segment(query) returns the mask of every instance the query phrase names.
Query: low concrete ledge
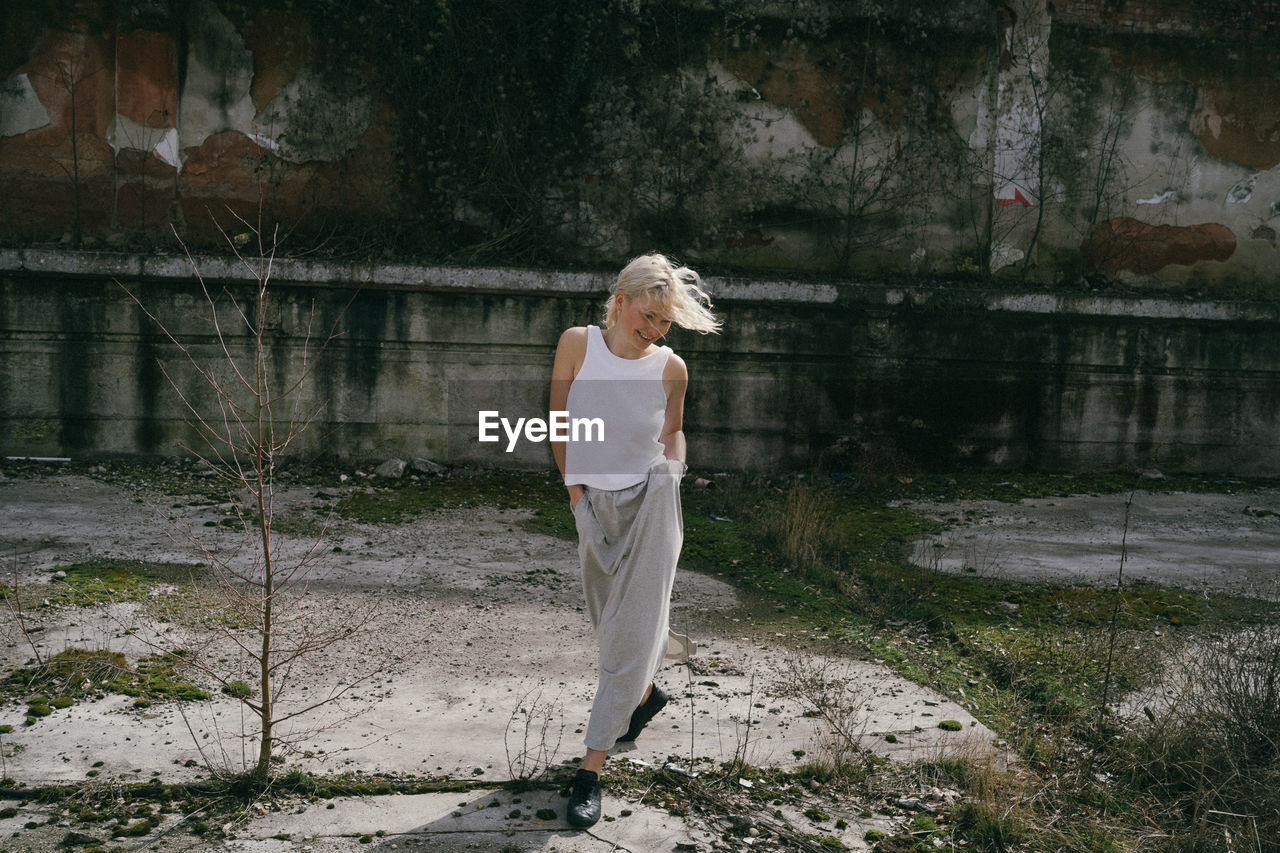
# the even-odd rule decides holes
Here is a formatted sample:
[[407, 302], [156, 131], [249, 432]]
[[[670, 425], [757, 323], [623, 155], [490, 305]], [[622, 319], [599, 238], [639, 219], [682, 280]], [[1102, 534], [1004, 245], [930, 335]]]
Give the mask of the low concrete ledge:
[[1040, 293], [993, 296], [987, 303], [987, 310], [1037, 314], [1069, 314], [1093, 316], [1122, 316], [1135, 318], [1237, 321], [1276, 323], [1280, 321], [1280, 305], [1270, 303], [1235, 301], [1190, 301], [1145, 297], [1103, 297], [1091, 295], [1061, 295]]
[[[1038, 292], [998, 293], [986, 288], [940, 284], [912, 286], [869, 282], [800, 282], [708, 277], [706, 282], [716, 302], [771, 303], [985, 311], [1018, 314], [1140, 318], [1176, 320], [1280, 323], [1280, 304], [1237, 300], [1186, 300], [1174, 298]], [[270, 265], [274, 284], [421, 291], [586, 296], [606, 294], [613, 280], [610, 274], [493, 267], [470, 268], [396, 263], [361, 263], [280, 258]], [[251, 264], [233, 257], [206, 255], [153, 255], [38, 249], [0, 249], [0, 274], [111, 278], [160, 281], [195, 280], [193, 265], [203, 280], [227, 283], [249, 283], [255, 280]]]
[[[281, 258], [271, 262], [270, 279], [279, 286], [293, 285], [497, 293], [565, 295], [605, 295], [612, 284], [611, 274], [490, 267], [471, 268], [393, 263], [366, 264]], [[206, 282], [251, 283], [257, 279], [253, 262], [230, 257], [206, 255], [151, 255], [33, 249], [0, 249], [0, 274], [47, 275], [145, 280], [194, 280], [193, 267]], [[780, 302], [834, 304], [837, 300], [839, 288], [827, 283], [771, 282], [707, 278], [707, 283], [716, 299], [740, 302]]]

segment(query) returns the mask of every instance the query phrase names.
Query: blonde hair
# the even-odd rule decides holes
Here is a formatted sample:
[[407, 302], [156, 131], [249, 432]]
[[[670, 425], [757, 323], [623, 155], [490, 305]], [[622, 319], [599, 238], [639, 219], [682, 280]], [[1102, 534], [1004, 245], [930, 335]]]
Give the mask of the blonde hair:
[[617, 319], [615, 295], [620, 293], [629, 299], [652, 297], [675, 325], [705, 334], [719, 331], [722, 321], [711, 312], [712, 303], [697, 273], [687, 267], [677, 266], [662, 254], [652, 253], [635, 258], [621, 271], [606, 303], [604, 323], [607, 328], [613, 326]]

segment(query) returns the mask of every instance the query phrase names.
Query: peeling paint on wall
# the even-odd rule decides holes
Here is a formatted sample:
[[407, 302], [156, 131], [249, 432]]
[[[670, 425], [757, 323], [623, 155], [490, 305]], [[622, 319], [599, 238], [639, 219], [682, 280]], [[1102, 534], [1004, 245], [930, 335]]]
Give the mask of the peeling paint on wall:
[[290, 162], [299, 163], [315, 160], [336, 161], [354, 149], [371, 122], [372, 98], [356, 79], [350, 79], [348, 91], [339, 91], [323, 82], [318, 75], [305, 68], [279, 92], [254, 120], [255, 132], [250, 135], [259, 144]]
[[[1215, 158], [1261, 171], [1280, 165], [1280, 73], [1274, 49], [1267, 45], [1229, 44], [1200, 41], [1189, 47], [1186, 43], [1148, 39], [1136, 41], [1123, 51], [1116, 49], [1115, 57], [1143, 78], [1157, 84], [1182, 85], [1194, 95], [1189, 112], [1182, 120], [1182, 126]], [[1163, 104], [1171, 111], [1174, 104]]]
[[187, 19], [189, 50], [179, 109], [180, 144], [183, 151], [198, 147], [208, 138], [225, 131], [250, 129], [256, 111], [249, 93], [252, 80], [252, 56], [232, 24], [210, 0], [196, 0], [190, 7]]
[[990, 269], [992, 273], [1016, 263], [1024, 258], [1025, 254], [1022, 249], [996, 241], [994, 241], [991, 248]]
[[996, 123], [994, 192], [997, 204], [1027, 206], [1040, 195], [1039, 174], [1041, 112], [1044, 108], [1043, 90], [1049, 62], [1048, 50], [1051, 22], [1048, 5], [1044, 0], [1029, 0], [1004, 9], [1004, 44], [1000, 66]]
[[918, 44], [905, 44], [894, 38], [856, 38], [846, 34], [807, 42], [765, 34], [749, 46], [721, 41], [712, 44], [713, 67], [727, 69], [747, 91], [744, 100], [760, 100], [786, 110], [822, 147], [837, 148], [855, 134], [860, 122], [866, 122], [868, 114], [890, 129], [900, 127], [908, 115], [909, 104], [922, 84], [944, 93], [962, 84], [975, 84], [971, 55], [963, 51], [939, 50], [939, 56], [921, 58]]
[[[7, 192], [0, 199], [0, 222], [8, 236], [57, 237], [71, 229], [72, 210], [81, 210], [80, 230], [92, 240], [116, 230], [167, 228], [172, 222], [205, 239], [218, 239], [207, 212], [229, 206], [245, 216], [265, 202], [268, 215], [286, 218], [294, 226], [311, 215], [324, 216], [335, 210], [363, 215], [387, 207], [388, 185], [395, 169], [391, 151], [394, 116], [362, 83], [322, 78], [306, 65], [310, 42], [304, 15], [263, 11], [236, 25], [213, 0], [198, 0], [183, 8], [186, 22], [181, 58], [176, 31], [155, 31], [105, 15], [88, 28], [76, 24], [78, 11], [49, 21], [31, 37], [25, 64], [0, 70], [10, 75], [0, 86], [0, 180]], [[345, 168], [320, 170], [317, 161], [345, 165], [367, 180], [354, 186]], [[145, 20], [164, 26], [163, 14]], [[189, 168], [192, 180], [180, 177]]]
[[1258, 180], [1258, 175], [1254, 174], [1232, 187], [1228, 192], [1226, 198], [1226, 204], [1245, 204], [1251, 200]]
[[154, 128], [141, 125], [122, 115], [117, 115], [107, 129], [107, 142], [117, 155], [127, 149], [147, 152], [172, 167], [179, 168], [181, 164], [178, 148], [178, 133], [176, 128]]
[[836, 147], [844, 140], [846, 112], [851, 105], [847, 102], [848, 85], [829, 69], [820, 68], [804, 51], [783, 52], [758, 48], [750, 50], [726, 51], [722, 62], [731, 72], [756, 90], [765, 101], [784, 108], [809, 132], [817, 143], [826, 147]]
[[134, 124], [151, 128], [175, 128], [177, 119], [178, 75], [178, 63], [176, 39], [172, 34], [140, 30], [119, 34], [115, 40], [115, 112]]
[[229, 171], [248, 171], [254, 168], [261, 154], [259, 146], [239, 130], [229, 130], [204, 138], [198, 147], [190, 148], [185, 151], [186, 159], [182, 173], [183, 181], [194, 183], [199, 179], [212, 180], [222, 173]]
[[262, 111], [306, 66], [310, 55], [311, 33], [301, 15], [263, 9], [255, 14], [242, 31], [242, 35], [253, 56], [253, 79], [250, 91], [256, 109]]
[[1156, 194], [1150, 197], [1136, 200], [1136, 204], [1141, 205], [1159, 205], [1167, 203], [1175, 197], [1175, 190], [1169, 189]]
[[[302, 67], [287, 81], [276, 70], [265, 83], [256, 80], [255, 68], [266, 68], [247, 47], [245, 39], [209, 0], [202, 0], [191, 13], [202, 20], [200, 26], [192, 29], [186, 76], [181, 97], [181, 146], [184, 153], [200, 148], [209, 137], [236, 130], [266, 150], [292, 163], [339, 160], [354, 148], [371, 123], [372, 98], [359, 81], [349, 77], [344, 88], [329, 85], [309, 67]], [[272, 99], [259, 111], [255, 103], [272, 91]], [[300, 58], [290, 53], [294, 67]], [[254, 32], [260, 43], [264, 34]]]
[[1272, 61], [1270, 69], [1257, 69], [1246, 79], [1236, 78], [1230, 88], [1207, 88], [1210, 84], [1208, 80], [1203, 81], [1202, 102], [1190, 119], [1191, 128], [1209, 153], [1216, 157], [1260, 170], [1268, 170], [1280, 164], [1280, 85], [1275, 76], [1275, 65]]
[[[1144, 16], [1177, 0], [1134, 0], [1117, 10], [1099, 0], [1038, 0], [962, 1], [964, 27], [949, 26], [947, 4], [907, 4], [901, 15], [867, 17], [865, 5], [816, 0], [812, 7], [840, 13], [818, 26], [793, 26], [779, 8], [725, 27], [703, 8], [682, 65], [667, 69], [689, 94], [688, 112], [701, 116], [698, 91], [714, 96], [715, 116], [734, 115], [732, 131], [698, 149], [711, 152], [727, 137], [743, 180], [716, 182], [717, 210], [702, 209], [686, 250], [711, 262], [812, 271], [831, 265], [855, 275], [878, 269], [924, 275], [988, 272], [1016, 264], [1025, 280], [1052, 281], [1079, 272], [1080, 235], [1107, 219], [1085, 246], [1094, 268], [1131, 271], [1230, 257], [1231, 266], [1204, 265], [1196, 278], [1270, 281], [1274, 255], [1266, 229], [1280, 226], [1280, 72], [1273, 41], [1219, 39], [1211, 44], [1071, 22], [1071, 15]], [[457, 166], [456, 158], [424, 157], [437, 124], [413, 127], [418, 93], [391, 101], [383, 84], [404, 80], [408, 67], [382, 68], [376, 55], [331, 51], [329, 25], [299, 4], [231, 4], [218, 0], [173, 4], [148, 0], [142, 4], [63, 3], [10, 50], [0, 97], [0, 222], [16, 240], [59, 238], [76, 208], [82, 209], [86, 236], [179, 223], [208, 240], [207, 210], [247, 213], [261, 205], [277, 221], [316, 223], [316, 234], [342, 220], [385, 223], [428, 193], [415, 179]], [[625, 252], [637, 234], [598, 223], [621, 219], [618, 186], [653, 165], [630, 153], [605, 162], [577, 163], [588, 184], [544, 195], [546, 213], [573, 223], [539, 232], [547, 251], [593, 263]], [[1098, 118], [1114, 108], [1124, 113], [1109, 140], [1122, 174], [1088, 200], [1086, 183], [1067, 161], [1074, 157], [1095, 175]], [[475, 222], [501, 219], [466, 197], [472, 183], [459, 167], [456, 193], [428, 230], [446, 244], [463, 219], [477, 240]], [[1115, 217], [1134, 213], [1155, 223], [1213, 222], [1223, 233], [1147, 234]], [[1112, 251], [1139, 237], [1164, 246], [1146, 263]], [[904, 192], [879, 167], [905, 152], [918, 158], [898, 172]], [[862, 222], [882, 223], [895, 242], [868, 237]], [[1038, 85], [1069, 81], [1047, 105]], [[603, 95], [596, 117], [607, 124], [615, 104]], [[1231, 253], [1228, 233], [1238, 234], [1247, 251]], [[514, 125], [494, 124], [485, 137], [499, 138]], [[1123, 79], [1133, 99], [1115, 103]], [[90, 9], [94, 26], [74, 25]], [[58, 75], [74, 67], [75, 87]], [[1184, 271], [1171, 269], [1162, 279], [1173, 283]]]
[[1150, 225], [1126, 216], [1101, 223], [1080, 247], [1090, 268], [1107, 273], [1126, 271], [1144, 275], [1152, 274], [1171, 264], [1190, 265], [1202, 261], [1227, 261], [1236, 249], [1236, 236], [1223, 225], [1211, 223], [1190, 226]]
[[50, 122], [50, 116], [32, 86], [28, 74], [22, 73], [9, 78], [0, 87], [0, 136], [18, 136], [32, 130], [47, 126]]
[[711, 61], [706, 71], [718, 86], [731, 93], [742, 103], [741, 111], [757, 130], [752, 141], [745, 146], [747, 155], [758, 160], [785, 158], [793, 154], [811, 150], [819, 144], [807, 127], [789, 109], [764, 99], [760, 92], [718, 61]]

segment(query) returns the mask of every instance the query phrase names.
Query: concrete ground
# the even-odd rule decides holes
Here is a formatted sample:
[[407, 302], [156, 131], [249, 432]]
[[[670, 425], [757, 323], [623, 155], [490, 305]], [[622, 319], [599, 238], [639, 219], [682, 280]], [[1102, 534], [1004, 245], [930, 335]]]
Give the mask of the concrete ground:
[[[300, 665], [278, 710], [298, 710], [338, 689], [346, 694], [282, 728], [290, 745], [285, 766], [326, 774], [395, 775], [498, 783], [551, 771], [565, 776], [580, 749], [594, 688], [594, 643], [582, 605], [573, 543], [522, 530], [524, 511], [468, 508], [433, 511], [405, 524], [333, 523], [300, 614], [321, 629], [366, 614], [370, 622], [350, 641], [320, 648]], [[823, 755], [825, 732], [803, 697], [807, 685], [832, 687], [857, 714], [862, 742], [879, 752], [907, 759], [994, 750], [992, 734], [957, 703], [906, 681], [855, 649], [840, 650], [828, 637], [787, 629], [767, 602], [747, 601], [717, 577], [681, 571], [673, 598], [672, 625], [700, 643], [692, 664], [670, 664], [659, 677], [674, 699], [634, 746], [619, 748], [613, 760], [684, 770], [717, 766], [738, 757], [757, 767], [790, 767]], [[606, 770], [605, 819], [586, 833], [566, 826], [562, 791], [482, 789], [459, 793], [340, 799], [263, 814], [230, 830], [235, 839], [212, 845], [171, 820], [147, 837], [107, 842], [123, 849], [306, 851], [373, 850], [634, 851], [732, 848], [694, 817], [672, 817], [672, 807], [643, 805]], [[58, 591], [51, 570], [92, 558], [124, 558], [192, 565], [193, 550], [248, 566], [239, 535], [218, 523], [229, 507], [157, 493], [152, 484], [102, 475], [19, 475], [0, 480], [0, 549], [14, 557], [8, 583], [42, 598]], [[3, 774], [26, 786], [79, 782], [193, 781], [207, 776], [207, 766], [236, 771], [252, 758], [243, 706], [217, 693], [209, 702], [136, 704], [122, 695], [74, 705], [25, 727], [23, 705], [0, 707], [0, 722], [15, 727], [3, 740]], [[183, 586], [177, 577], [145, 600], [89, 609], [43, 608], [10, 622], [0, 666], [19, 667], [33, 654], [22, 628], [44, 658], [70, 647], [124, 651], [133, 661], [158, 643], [190, 647], [210, 641], [209, 657], [232, 671], [243, 662], [230, 637], [184, 636], [178, 620], [163, 619], [163, 604]], [[0, 823], [0, 851], [50, 850], [75, 830], [52, 808], [25, 804]], [[817, 825], [798, 812], [786, 818], [812, 834], [836, 836], [851, 849], [865, 849], [867, 828], [891, 829], [889, 818], [862, 818], [865, 805], [846, 803], [847, 826]], [[306, 518], [330, 499], [313, 487], [284, 492], [279, 508], [287, 517]], [[743, 832], [739, 849], [782, 849], [765, 815], [756, 836]], [[957, 733], [938, 728], [943, 719], [962, 723]], [[197, 584], [207, 586], [207, 569], [195, 569]]]
[[912, 504], [913, 509], [953, 524], [945, 533], [918, 541], [911, 560], [922, 567], [1025, 582], [1079, 583], [1114, 586], [1124, 553], [1123, 573], [1125, 581], [1275, 599], [1280, 588], [1280, 490], [1269, 489], [1222, 494], [1135, 492], [1125, 518], [1129, 494], [1059, 497], [1006, 503], [987, 501]]
[[[433, 511], [405, 524], [334, 523], [302, 613], [320, 628], [369, 614], [356, 641], [319, 648], [298, 670], [281, 710], [300, 709], [337, 689], [347, 693], [284, 729], [290, 744], [285, 766], [331, 774], [412, 776], [495, 783], [571, 769], [594, 692], [594, 643], [581, 604], [573, 544], [521, 529], [522, 510], [464, 508]], [[681, 572], [673, 601], [673, 625], [700, 642], [693, 663], [669, 665], [659, 676], [674, 700], [634, 746], [618, 750], [606, 775], [605, 819], [587, 832], [565, 825], [563, 791], [478, 788], [463, 792], [350, 798], [267, 807], [214, 844], [190, 833], [176, 816], [143, 838], [98, 841], [127, 850], [360, 851], [626, 851], [790, 849], [780, 827], [837, 838], [850, 849], [865, 851], [868, 828], [892, 831], [907, 818], [867, 817], [871, 804], [822, 801], [845, 825], [816, 822], [791, 804], [734, 817], [740, 830], [729, 840], [684, 803], [645, 803], [622, 782], [626, 765], [705, 769], [739, 757], [758, 767], [790, 767], [823, 755], [826, 733], [802, 696], [824, 686], [857, 712], [863, 745], [897, 758], [932, 758], [954, 752], [996, 754], [993, 735], [957, 703], [906, 681], [864, 655], [781, 621], [768, 602], [748, 601], [715, 576]], [[0, 478], [0, 549], [12, 559], [6, 582], [31, 592], [56, 591], [52, 569], [92, 558], [125, 558], [193, 564], [192, 547], [236, 564], [246, 559], [234, 532], [216, 523], [229, 508], [160, 494], [145, 480], [116, 478], [103, 471], [90, 476], [60, 473]], [[75, 705], [24, 727], [22, 705], [0, 707], [0, 721], [15, 728], [0, 738], [1, 774], [29, 787], [95, 779], [105, 785], [156, 778], [173, 783], [204, 778], [209, 766], [235, 771], [249, 758], [242, 705], [222, 695], [208, 702], [138, 706], [120, 695]], [[919, 506], [958, 525], [916, 549], [921, 565], [1026, 580], [1113, 582], [1124, 527], [1124, 496]], [[1243, 495], [1139, 494], [1130, 512], [1126, 574], [1132, 579], [1243, 592], [1274, 589], [1280, 559], [1280, 492]], [[123, 650], [134, 660], [155, 640], [179, 645], [199, 642], [156, 614], [178, 580], [144, 600], [85, 610], [50, 607], [9, 620], [0, 666], [21, 666], [33, 653], [22, 629], [44, 657], [69, 647]], [[51, 851], [77, 829], [57, 807], [23, 803], [0, 821], [0, 851]], [[281, 510], [303, 519], [331, 499], [311, 487], [282, 494]], [[233, 668], [241, 662], [227, 636], [209, 650]], [[901, 791], [903, 797], [947, 797], [947, 792]], [[937, 728], [943, 719], [962, 723], [958, 733]]]

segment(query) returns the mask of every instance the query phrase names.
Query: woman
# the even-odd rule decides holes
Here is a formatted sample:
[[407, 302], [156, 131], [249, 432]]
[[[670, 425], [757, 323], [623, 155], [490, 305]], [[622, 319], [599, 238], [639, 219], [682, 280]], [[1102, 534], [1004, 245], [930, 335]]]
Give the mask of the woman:
[[599, 775], [615, 742], [633, 740], [669, 699], [653, 680], [665, 657], [683, 659], [693, 652], [690, 642], [668, 630], [669, 601], [683, 535], [678, 484], [685, 470], [686, 445], [681, 423], [688, 376], [685, 362], [660, 342], [673, 324], [705, 334], [720, 329], [698, 275], [657, 253], [634, 258], [620, 273], [607, 302], [604, 329], [592, 326], [568, 328], [558, 342], [551, 384], [551, 411], [568, 411], [571, 422], [600, 418], [604, 431], [586, 431], [552, 447], [565, 483], [577, 526], [585, 596], [599, 645], [599, 682], [586, 733], [586, 752], [573, 783], [566, 819], [574, 826], [591, 827], [601, 815]]

